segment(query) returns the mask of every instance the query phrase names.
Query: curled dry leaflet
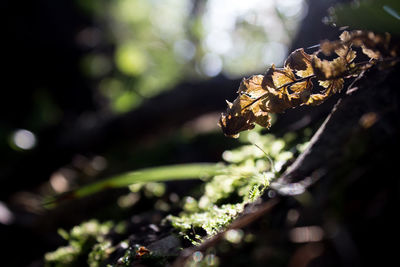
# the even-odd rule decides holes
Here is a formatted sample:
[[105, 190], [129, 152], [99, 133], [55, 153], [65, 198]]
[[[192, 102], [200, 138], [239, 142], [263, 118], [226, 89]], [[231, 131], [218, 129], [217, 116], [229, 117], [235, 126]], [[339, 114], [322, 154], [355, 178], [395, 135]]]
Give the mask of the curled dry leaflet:
[[[294, 108], [303, 105], [319, 105], [332, 95], [342, 90], [344, 83], [344, 79], [358, 77], [361, 73], [375, 65], [382, 67], [391, 67], [399, 61], [398, 53], [399, 49], [398, 43], [394, 42], [389, 34], [378, 35], [371, 32], [359, 31], [348, 32], [344, 31], [340, 36], [340, 40], [334, 41], [323, 41], [320, 45], [320, 49], [312, 54], [308, 54], [301, 48], [292, 52], [286, 60], [283, 68], [276, 68], [273, 64], [264, 75], [255, 75], [243, 79], [238, 90], [238, 96], [233, 103], [227, 101], [228, 107], [225, 113], [221, 114], [219, 124], [225, 135], [232, 137], [238, 137], [240, 132], [254, 128], [256, 124], [268, 128], [270, 124], [270, 113], [280, 113], [290, 108]], [[357, 54], [352, 47], [358, 47], [370, 60], [360, 62], [356, 62]], [[324, 58], [333, 58], [331, 61]]]

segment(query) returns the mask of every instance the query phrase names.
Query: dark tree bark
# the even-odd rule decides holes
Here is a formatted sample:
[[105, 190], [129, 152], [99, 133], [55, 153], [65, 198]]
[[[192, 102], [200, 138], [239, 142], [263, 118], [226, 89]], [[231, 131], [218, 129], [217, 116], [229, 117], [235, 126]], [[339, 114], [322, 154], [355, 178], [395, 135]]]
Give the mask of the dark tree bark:
[[[289, 266], [366, 266], [387, 265], [396, 260], [397, 254], [392, 244], [400, 233], [398, 229], [397, 206], [399, 202], [400, 188], [396, 156], [400, 148], [400, 105], [400, 94], [397, 88], [397, 80], [400, 73], [400, 67], [385, 70], [373, 69], [366, 73], [336, 104], [329, 115], [311, 140], [309, 146], [283, 174], [271, 186], [272, 192], [276, 192], [277, 196], [269, 190], [259, 203], [249, 205], [241, 216], [226, 229], [242, 229], [264, 237], [264, 241], [258, 241], [257, 245], [289, 255]], [[292, 238], [294, 228], [309, 226], [318, 226], [325, 234], [324, 238], [312, 241], [304, 241], [297, 245]], [[225, 232], [221, 232], [200, 246], [184, 250], [173, 266], [181, 266], [196, 251], [206, 252], [210, 247], [216, 247], [223, 239]], [[220, 255], [223, 265], [234, 264], [233, 256], [239, 250]], [[288, 223], [287, 215], [295, 210], [299, 217], [293, 222]], [[274, 261], [274, 255], [265, 255], [264, 262]]]

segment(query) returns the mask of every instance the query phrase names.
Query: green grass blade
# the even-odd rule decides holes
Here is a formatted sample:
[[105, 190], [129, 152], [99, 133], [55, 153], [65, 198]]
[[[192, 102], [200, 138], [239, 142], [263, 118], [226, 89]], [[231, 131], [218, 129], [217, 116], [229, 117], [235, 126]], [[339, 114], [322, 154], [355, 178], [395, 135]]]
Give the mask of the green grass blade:
[[74, 199], [87, 196], [109, 188], [118, 188], [128, 186], [135, 183], [137, 183], [171, 181], [191, 179], [199, 179], [215, 175], [221, 169], [221, 165], [213, 163], [193, 163], [189, 164], [184, 164], [164, 166], [148, 168], [125, 173], [108, 178], [82, 187], [70, 192], [65, 193], [54, 199], [49, 201], [49, 204], [67, 199]]

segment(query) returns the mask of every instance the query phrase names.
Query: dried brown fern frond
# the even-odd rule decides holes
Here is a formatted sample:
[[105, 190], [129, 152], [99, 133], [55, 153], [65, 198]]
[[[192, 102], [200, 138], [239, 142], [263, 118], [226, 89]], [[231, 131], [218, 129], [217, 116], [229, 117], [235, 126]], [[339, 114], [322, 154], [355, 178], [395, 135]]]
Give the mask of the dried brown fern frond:
[[[219, 124], [225, 135], [232, 137], [238, 137], [240, 132], [254, 128], [256, 124], [268, 128], [270, 124], [270, 113], [281, 113], [290, 108], [294, 108], [303, 105], [319, 105], [332, 95], [342, 90], [345, 79], [356, 77], [363, 71], [377, 64], [386, 63], [392, 65], [398, 62], [398, 46], [392, 44], [389, 33], [383, 36], [370, 32], [356, 31], [350, 32], [345, 31], [340, 35], [340, 40], [334, 41], [321, 41], [320, 49], [312, 54], [308, 54], [301, 48], [291, 53], [286, 60], [283, 68], [276, 68], [273, 64], [264, 75], [255, 75], [243, 79], [239, 87], [238, 96], [232, 104], [227, 100], [228, 106], [226, 112], [221, 114]], [[360, 47], [362, 52], [371, 59], [365, 62], [354, 62], [358, 55], [351, 47]], [[337, 55], [333, 60], [322, 59], [321, 54], [326, 56]], [[312, 89], [316, 85], [321, 89], [319, 93], [312, 93]]]

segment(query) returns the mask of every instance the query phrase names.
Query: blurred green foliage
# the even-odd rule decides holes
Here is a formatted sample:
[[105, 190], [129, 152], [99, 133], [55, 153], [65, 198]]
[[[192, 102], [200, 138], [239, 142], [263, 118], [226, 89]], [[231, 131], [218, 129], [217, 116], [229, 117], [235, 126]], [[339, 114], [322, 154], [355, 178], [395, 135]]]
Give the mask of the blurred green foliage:
[[[116, 113], [123, 113], [139, 107], [144, 100], [172, 88], [180, 82], [201, 80], [220, 75], [224, 75], [230, 78], [242, 77], [250, 73], [263, 73], [271, 62], [278, 64], [284, 59], [291, 37], [296, 30], [298, 21], [305, 15], [307, 7], [304, 0], [276, 1], [253, 0], [249, 1], [207, 0], [203, 1], [189, 0], [133, 0], [99, 1], [90, 0], [86, 1], [74, 1], [73, 12], [82, 17], [79, 26], [70, 26], [66, 48], [60, 48], [60, 44], [56, 41], [48, 61], [44, 61], [43, 65], [55, 70], [59, 69], [65, 62], [55, 60], [56, 66], [51, 60], [65, 53], [69, 57], [74, 57], [69, 68], [71, 72], [60, 77], [72, 79], [63, 89], [57, 87], [64, 82], [57, 77], [46, 77], [46, 73], [39, 77], [47, 82], [32, 83], [25, 87], [34, 94], [25, 96], [24, 101], [13, 95], [10, 103], [17, 110], [25, 110], [11, 122], [0, 125], [0, 146], [6, 159], [3, 167], [12, 169], [17, 159], [30, 153], [19, 149], [11, 136], [20, 128], [30, 130], [35, 137], [39, 148], [53, 135], [42, 137], [43, 131], [61, 126], [60, 134], [66, 134], [66, 129], [78, 127], [95, 117], [101, 122], [103, 118]], [[44, 34], [52, 33], [51, 20], [53, 15], [46, 19], [44, 8], [41, 15], [45, 25]], [[70, 19], [75, 19], [71, 14], [65, 13]], [[57, 36], [65, 37], [61, 31]], [[67, 54], [63, 49], [69, 49]]]
[[349, 4], [339, 4], [330, 10], [330, 20], [340, 26], [349, 26], [353, 29], [360, 30], [368, 30], [380, 33], [388, 32], [394, 35], [400, 35], [400, 1], [396, 0], [361, 0], [359, 1], [355, 1]]
[[246, 3], [210, 0], [206, 1], [184, 0], [129, 0], [103, 1], [76, 1], [77, 5], [97, 22], [102, 28], [84, 29], [80, 35], [92, 49], [82, 60], [83, 72], [96, 81], [99, 92], [108, 99], [111, 110], [118, 113], [127, 111], [140, 105], [141, 101], [173, 86], [182, 80], [203, 79], [223, 73], [231, 77], [239, 77], [246, 73], [264, 72], [266, 65], [283, 60], [291, 36], [296, 29], [298, 20], [302, 18], [306, 8], [304, 0], [291, 0], [289, 4], [277, 2], [253, 1]]

